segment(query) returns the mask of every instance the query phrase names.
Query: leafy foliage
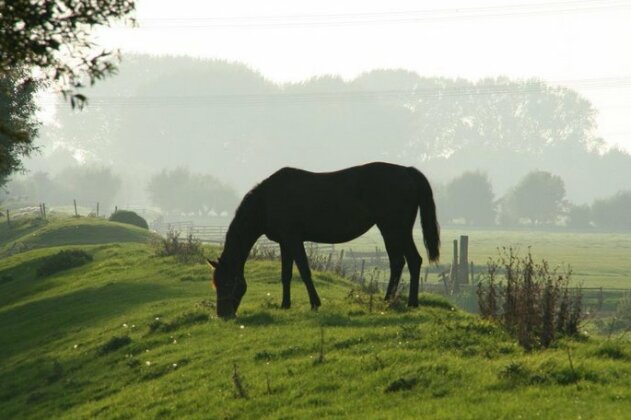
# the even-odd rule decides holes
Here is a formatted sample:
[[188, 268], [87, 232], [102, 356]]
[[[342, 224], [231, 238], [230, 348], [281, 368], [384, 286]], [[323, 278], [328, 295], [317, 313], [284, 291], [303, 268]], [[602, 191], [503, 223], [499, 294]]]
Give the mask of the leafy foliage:
[[64, 270], [81, 266], [86, 264], [92, 261], [92, 256], [84, 251], [76, 249], [78, 250], [63, 250], [58, 253], [46, 258], [37, 271], [38, 276], [48, 276]]
[[119, 210], [112, 214], [109, 218], [110, 222], [111, 221], [133, 225], [141, 228], [148, 229], [148, 225], [145, 219], [140, 216], [136, 213], [132, 211], [126, 210]]
[[86, 98], [73, 90], [83, 87], [87, 78], [90, 84], [114, 72], [115, 67], [111, 60], [113, 53], [105, 51], [94, 53], [95, 45], [91, 38], [90, 30], [99, 25], [108, 25], [113, 21], [127, 16], [134, 10], [135, 2], [131, 0], [104, 0], [97, 2], [89, 0], [59, 0], [36, 2], [25, 0], [15, 0], [2, 4], [0, 19], [0, 75], [11, 73], [14, 68], [39, 69], [44, 72], [45, 81], [56, 83], [65, 95], [70, 95], [71, 103], [81, 105]]
[[[0, 188], [7, 182], [8, 176], [22, 168], [21, 159], [29, 155], [35, 148], [33, 143], [38, 131], [38, 124], [34, 115], [37, 109], [34, 96], [39, 84], [25, 76], [27, 72], [15, 70], [0, 73]], [[4, 48], [0, 46], [0, 61], [5, 53]], [[3, 15], [0, 11], [0, 20]]]

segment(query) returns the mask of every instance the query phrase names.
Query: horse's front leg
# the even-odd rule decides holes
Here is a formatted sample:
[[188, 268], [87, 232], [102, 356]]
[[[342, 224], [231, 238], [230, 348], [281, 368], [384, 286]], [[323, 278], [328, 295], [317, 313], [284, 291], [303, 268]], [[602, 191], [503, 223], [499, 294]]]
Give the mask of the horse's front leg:
[[280, 244], [281, 256], [281, 277], [283, 292], [281, 308], [285, 309], [289, 309], [291, 305], [290, 289], [293, 267], [293, 260], [292, 255], [289, 248], [282, 243]]

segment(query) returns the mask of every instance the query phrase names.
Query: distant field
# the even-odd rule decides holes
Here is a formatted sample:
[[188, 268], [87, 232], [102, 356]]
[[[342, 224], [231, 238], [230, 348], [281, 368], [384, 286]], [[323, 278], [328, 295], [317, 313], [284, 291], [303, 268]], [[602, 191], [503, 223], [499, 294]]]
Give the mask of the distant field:
[[[563, 232], [478, 230], [465, 228], [461, 229], [442, 229], [441, 234], [442, 245], [440, 266], [448, 266], [452, 261], [452, 241], [462, 235], [469, 235], [469, 259], [483, 270], [489, 257], [498, 257], [498, 247], [514, 247], [522, 256], [530, 248], [535, 260], [544, 258], [554, 265], [571, 265], [575, 284], [581, 284], [585, 287], [631, 288], [631, 234], [607, 233], [569, 233]], [[376, 227], [356, 240], [337, 247], [341, 249], [351, 249], [359, 251], [384, 249], [383, 241]], [[427, 260], [421, 237], [420, 227], [416, 227], [414, 231], [417, 245], [426, 265]], [[436, 276], [430, 275], [430, 282], [439, 281]]]

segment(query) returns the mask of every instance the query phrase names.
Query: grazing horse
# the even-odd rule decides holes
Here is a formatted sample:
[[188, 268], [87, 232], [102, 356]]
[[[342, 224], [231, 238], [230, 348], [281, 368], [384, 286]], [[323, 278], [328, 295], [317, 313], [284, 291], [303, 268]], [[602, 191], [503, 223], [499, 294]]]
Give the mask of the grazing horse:
[[418, 307], [418, 286], [422, 260], [414, 243], [412, 232], [417, 213], [420, 209], [424, 242], [430, 261], [437, 261], [439, 257], [440, 238], [432, 189], [426, 177], [415, 168], [377, 162], [327, 173], [315, 173], [293, 168], [282, 168], [248, 192], [238, 207], [226, 235], [224, 251], [217, 261], [207, 261], [214, 269], [213, 283], [217, 294], [217, 312], [220, 317], [231, 317], [235, 315], [247, 287], [244, 275], [245, 262], [251, 249], [258, 238], [264, 234], [271, 240], [279, 243], [281, 255], [281, 277], [283, 289], [282, 308], [290, 308], [290, 284], [294, 261], [297, 266], [308, 293], [312, 309], [316, 310], [321, 303], [313, 283], [303, 242], [340, 243], [352, 240], [377, 225], [383, 237], [389, 258], [391, 274], [385, 297], [386, 301], [394, 296], [406, 260], [410, 274], [410, 288], [408, 306]]

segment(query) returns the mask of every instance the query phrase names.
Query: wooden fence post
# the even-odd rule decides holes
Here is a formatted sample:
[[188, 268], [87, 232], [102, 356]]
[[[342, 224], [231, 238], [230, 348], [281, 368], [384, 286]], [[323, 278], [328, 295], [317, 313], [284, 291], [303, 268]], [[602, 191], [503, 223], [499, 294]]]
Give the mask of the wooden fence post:
[[11, 228], [10, 217], [10, 211], [8, 208], [6, 211], [7, 225], [9, 229]]
[[450, 278], [452, 285], [453, 291], [459, 291], [458, 266], [458, 241], [453, 239], [453, 255], [452, 264], [450, 272]]
[[43, 217], [45, 221], [47, 219], [47, 215], [46, 204], [44, 203], [42, 203]]
[[77, 207], [76, 200], [75, 198], [73, 201], [74, 207], [75, 217], [78, 217]]
[[464, 284], [468, 283], [469, 277], [468, 251], [468, 236], [464, 235], [460, 235], [460, 257], [458, 266], [459, 270], [458, 278], [459, 282]]
[[96, 215], [97, 219], [99, 216], [100, 204], [101, 203], [97, 202], [96, 209]]
[[360, 278], [360, 282], [363, 286], [364, 284], [364, 273], [365, 263], [365, 259], [362, 259], [361, 264]]
[[324, 272], [325, 271], [329, 271], [330, 266], [332, 258], [333, 252], [331, 252], [328, 257], [327, 260], [325, 268]]
[[428, 277], [429, 273], [429, 267], [426, 267], [424, 277], [421, 278], [421, 284], [420, 291], [421, 293], [424, 292], [424, 284], [428, 283], [427, 282]]

